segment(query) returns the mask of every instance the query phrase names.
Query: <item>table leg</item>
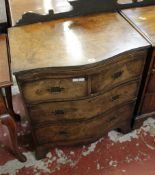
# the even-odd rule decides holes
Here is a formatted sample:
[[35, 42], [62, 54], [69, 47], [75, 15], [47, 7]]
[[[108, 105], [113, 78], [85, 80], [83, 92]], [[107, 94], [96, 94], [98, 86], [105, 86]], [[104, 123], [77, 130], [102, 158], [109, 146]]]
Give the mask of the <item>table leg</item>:
[[12, 101], [12, 97], [11, 86], [7, 86], [9, 87], [5, 87], [6, 101], [7, 101], [8, 111], [11, 116], [17, 121], [20, 121], [20, 115], [16, 114], [14, 111]]
[[26, 157], [19, 151], [17, 143], [17, 135], [16, 124], [13, 118], [9, 115], [5, 114], [6, 115], [3, 115], [0, 117], [1, 123], [7, 127], [9, 131], [10, 136], [13, 147], [13, 151], [15, 155], [19, 161], [24, 162], [26, 161]]

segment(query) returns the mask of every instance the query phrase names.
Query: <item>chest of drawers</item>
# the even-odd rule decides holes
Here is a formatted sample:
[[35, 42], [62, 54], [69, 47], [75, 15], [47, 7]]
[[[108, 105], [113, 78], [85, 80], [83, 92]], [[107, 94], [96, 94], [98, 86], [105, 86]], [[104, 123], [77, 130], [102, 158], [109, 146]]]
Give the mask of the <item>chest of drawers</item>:
[[150, 42], [152, 46], [152, 50], [150, 54], [149, 55], [148, 61], [146, 65], [146, 68], [144, 80], [143, 87], [141, 90], [141, 98], [139, 108], [137, 112], [137, 116], [141, 116], [142, 115], [145, 117], [151, 116], [154, 117], [155, 113], [155, 67], [155, 6], [150, 6], [148, 7], [144, 7], [131, 9], [125, 10], [122, 11], [122, 14], [131, 24], [132, 25], [142, 34], [144, 38]]
[[[16, 77], [24, 103], [26, 111], [32, 127], [32, 132], [36, 148], [36, 154], [37, 158], [42, 158], [51, 146], [60, 145], [73, 145], [83, 143], [88, 143], [96, 140], [112, 129], [119, 128], [126, 132], [130, 130], [130, 126], [134, 111], [145, 62], [150, 44], [117, 13], [106, 13], [67, 19], [63, 19], [45, 23], [41, 23], [20, 27], [16, 27], [9, 29], [9, 39], [10, 51], [12, 62], [12, 70]], [[121, 34], [124, 33], [125, 37]]]

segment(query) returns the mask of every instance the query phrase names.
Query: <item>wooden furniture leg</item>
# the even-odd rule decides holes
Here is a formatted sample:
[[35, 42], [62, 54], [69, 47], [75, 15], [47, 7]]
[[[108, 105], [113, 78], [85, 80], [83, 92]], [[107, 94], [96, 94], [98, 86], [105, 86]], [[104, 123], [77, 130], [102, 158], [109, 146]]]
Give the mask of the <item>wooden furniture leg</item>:
[[20, 115], [16, 114], [13, 109], [12, 99], [11, 86], [7, 86], [9, 87], [5, 87], [6, 100], [9, 114], [12, 116], [13, 116], [13, 117], [16, 121], [20, 121]]
[[24, 162], [26, 161], [26, 157], [19, 151], [17, 144], [17, 135], [16, 128], [16, 124], [12, 117], [10, 115], [5, 114], [3, 115], [0, 116], [1, 123], [6, 126], [8, 127], [6, 128], [8, 128], [11, 140], [14, 152], [15, 155], [19, 161]]

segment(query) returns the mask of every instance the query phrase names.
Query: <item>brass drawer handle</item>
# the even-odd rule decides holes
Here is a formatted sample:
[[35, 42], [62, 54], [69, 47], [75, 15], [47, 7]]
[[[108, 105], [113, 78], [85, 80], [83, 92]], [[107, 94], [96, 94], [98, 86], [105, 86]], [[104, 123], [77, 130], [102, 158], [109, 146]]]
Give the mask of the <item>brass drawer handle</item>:
[[122, 75], [124, 71], [122, 70], [119, 71], [114, 73], [112, 76], [113, 79], [117, 79], [122, 76]]
[[155, 69], [153, 69], [152, 72], [153, 75], [155, 75]]
[[117, 116], [116, 115], [112, 117], [107, 119], [107, 122], [112, 122], [112, 121], [117, 119]]
[[50, 113], [53, 114], [57, 116], [62, 115], [64, 115], [66, 113], [62, 110], [56, 110], [53, 112]]
[[59, 131], [59, 134], [64, 136], [68, 136], [68, 133], [65, 131]]
[[59, 93], [65, 90], [64, 89], [63, 87], [51, 87], [46, 90], [49, 91], [51, 93]]
[[113, 102], [114, 101], [115, 101], [119, 99], [120, 97], [120, 95], [116, 95], [111, 98]]

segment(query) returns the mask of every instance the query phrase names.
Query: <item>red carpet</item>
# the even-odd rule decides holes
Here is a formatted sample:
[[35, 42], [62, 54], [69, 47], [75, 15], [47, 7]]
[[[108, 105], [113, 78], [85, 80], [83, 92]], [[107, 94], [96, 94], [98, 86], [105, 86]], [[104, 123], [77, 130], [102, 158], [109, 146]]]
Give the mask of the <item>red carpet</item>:
[[14, 99], [15, 110], [22, 115], [22, 122], [18, 126], [18, 132], [20, 148], [23, 151], [27, 158], [27, 162], [21, 163], [17, 160], [14, 157], [10, 152], [11, 147], [8, 136], [7, 129], [1, 126], [0, 127], [0, 175], [8, 174], [13, 175], [15, 174], [20, 175], [62, 175], [155, 175], [155, 120], [149, 119], [145, 122], [141, 128], [136, 130], [131, 133], [124, 135], [114, 131], [109, 132], [105, 137], [94, 143], [87, 146], [72, 147], [62, 148], [64, 147], [51, 149], [51, 152], [48, 153], [45, 159], [39, 161], [35, 160], [33, 149], [32, 141], [30, 135], [30, 131], [28, 123], [24, 117], [24, 112], [20, 97], [18, 94]]

